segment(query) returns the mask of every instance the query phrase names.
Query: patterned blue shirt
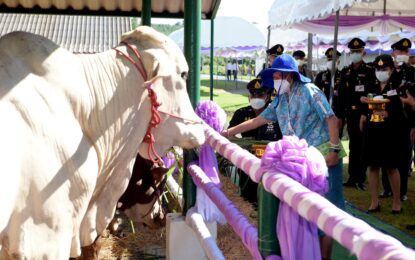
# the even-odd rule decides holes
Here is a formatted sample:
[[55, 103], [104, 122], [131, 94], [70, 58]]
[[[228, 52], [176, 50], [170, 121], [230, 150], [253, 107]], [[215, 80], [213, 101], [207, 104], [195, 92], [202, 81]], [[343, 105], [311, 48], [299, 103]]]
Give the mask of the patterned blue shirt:
[[283, 135], [294, 135], [306, 140], [308, 144], [316, 147], [329, 141], [329, 134], [326, 119], [334, 115], [334, 114], [323, 92], [312, 83], [303, 83], [299, 81], [295, 81], [291, 89], [291, 94], [284, 93], [278, 97], [259, 115], [267, 120], [278, 121]]

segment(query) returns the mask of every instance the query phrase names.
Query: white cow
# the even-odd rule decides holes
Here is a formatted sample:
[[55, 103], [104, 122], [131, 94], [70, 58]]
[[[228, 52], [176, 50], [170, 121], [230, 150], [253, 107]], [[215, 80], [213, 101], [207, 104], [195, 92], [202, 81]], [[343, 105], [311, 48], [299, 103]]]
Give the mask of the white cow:
[[[131, 62], [113, 50], [98, 54], [76, 56], [41, 36], [23, 32], [14, 32], [0, 38], [0, 175], [0, 259], [64, 259], [79, 256], [81, 246], [89, 246], [101, 234], [113, 217], [117, 201], [128, 185], [137, 150], [144, 157], [148, 158], [148, 145], [142, 142], [150, 120], [150, 102], [143, 78]], [[161, 154], [173, 145], [189, 148], [201, 145], [204, 141], [202, 126], [191, 122], [200, 120], [193, 111], [187, 94], [184, 76], [188, 70], [187, 63], [179, 48], [167, 37], [148, 27], [141, 27], [122, 36], [122, 40], [136, 46], [140, 52], [147, 78], [154, 82], [153, 88], [161, 105], [159, 109], [177, 116], [161, 114], [161, 123], [154, 131], [156, 152]], [[134, 60], [139, 61], [125, 45], [119, 45], [118, 49], [131, 54]]]

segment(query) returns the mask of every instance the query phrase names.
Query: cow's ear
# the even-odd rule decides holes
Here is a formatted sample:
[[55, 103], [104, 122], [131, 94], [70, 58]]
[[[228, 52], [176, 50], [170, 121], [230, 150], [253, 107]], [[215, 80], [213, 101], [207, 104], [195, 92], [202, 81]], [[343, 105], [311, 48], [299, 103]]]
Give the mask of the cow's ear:
[[153, 65], [153, 67], [149, 73], [150, 74], [149, 77], [151, 79], [157, 76], [158, 74], [159, 76], [160, 70], [160, 63], [158, 62], [154, 62]]

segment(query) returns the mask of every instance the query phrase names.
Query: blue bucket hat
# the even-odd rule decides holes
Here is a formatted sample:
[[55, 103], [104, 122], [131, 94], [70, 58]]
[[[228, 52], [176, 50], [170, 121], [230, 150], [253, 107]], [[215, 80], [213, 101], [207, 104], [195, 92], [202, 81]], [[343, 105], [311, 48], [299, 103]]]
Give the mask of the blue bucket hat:
[[273, 79], [273, 73], [276, 72], [291, 72], [295, 74], [297, 79], [304, 83], [308, 83], [312, 81], [308, 78], [302, 75], [298, 72], [298, 69], [297, 64], [295, 60], [291, 55], [287, 54], [283, 54], [274, 59], [274, 60], [271, 67], [262, 71], [261, 76], [262, 82], [261, 87], [268, 88], [273, 88], [274, 84]]

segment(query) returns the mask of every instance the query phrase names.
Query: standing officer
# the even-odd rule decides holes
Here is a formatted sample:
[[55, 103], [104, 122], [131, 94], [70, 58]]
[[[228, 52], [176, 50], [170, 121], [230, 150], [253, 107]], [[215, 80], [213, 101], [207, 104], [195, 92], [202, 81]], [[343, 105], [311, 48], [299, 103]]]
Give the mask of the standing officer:
[[270, 48], [271, 49], [266, 50], [267, 56], [267, 64], [266, 68], [269, 68], [271, 65], [273, 61], [276, 57], [280, 55], [284, 52], [284, 48], [283, 45], [279, 44], [277, 44]]
[[[333, 48], [328, 48], [325, 53], [327, 60], [327, 69], [318, 73], [315, 79], [314, 84], [320, 88], [324, 93], [328, 101], [330, 101], [331, 74], [333, 62], [333, 55], [334, 51]], [[339, 62], [340, 64], [340, 59], [341, 53], [337, 51], [336, 68], [334, 83], [332, 102], [331, 106], [335, 114], [339, 121], [339, 138], [341, 139], [343, 131], [344, 122], [340, 121], [342, 119], [339, 115], [338, 89], [340, 84], [340, 78], [341, 74], [338, 68]]]
[[[247, 84], [247, 88], [249, 92], [248, 98], [251, 105], [236, 110], [229, 124], [229, 128], [238, 125], [259, 115], [268, 105], [271, 101], [271, 97], [272, 89], [261, 87], [261, 79], [254, 79]], [[241, 134], [243, 138], [251, 138], [255, 140], [265, 140], [276, 141], [282, 139], [282, 134], [278, 122], [271, 122], [269, 123], [247, 132]], [[243, 172], [239, 172], [239, 184], [242, 196], [250, 202], [256, 204], [257, 202], [257, 190], [258, 184], [254, 182]]]
[[349, 165], [348, 169], [349, 177], [348, 181], [344, 183], [344, 186], [355, 187], [361, 190], [365, 189], [364, 184], [366, 176], [366, 165], [362, 160], [362, 153], [363, 135], [359, 127], [360, 117], [363, 111], [363, 105], [360, 101], [360, 99], [364, 94], [369, 85], [374, 83], [374, 69], [363, 61], [363, 58], [365, 54], [364, 48], [365, 42], [358, 38], [354, 38], [347, 44], [350, 51], [350, 56], [352, 63], [341, 71], [341, 77], [338, 95], [339, 105], [338, 115], [340, 119], [346, 119], [349, 138]]
[[[409, 50], [412, 46], [410, 39], [404, 38], [391, 45], [393, 51], [392, 55], [395, 61], [397, 75], [394, 79], [399, 87], [403, 86], [407, 83], [415, 83], [415, 70], [412, 66], [408, 64], [409, 58]], [[405, 147], [400, 148], [405, 151], [401, 162], [398, 168], [400, 176], [401, 188], [400, 193], [402, 202], [407, 200], [408, 176], [410, 173], [412, 158], [412, 142], [410, 141], [411, 129], [413, 127], [410, 123], [413, 113], [411, 112], [411, 108], [405, 108], [407, 117], [408, 120], [404, 121], [400, 127], [401, 132], [400, 137], [404, 139], [403, 143], [406, 144]], [[391, 195], [391, 189], [388, 177], [382, 171], [382, 180], [384, 191], [381, 197], [387, 197]]]
[[298, 71], [304, 76], [308, 77], [309, 75], [308, 76], [307, 66], [306, 55], [303, 51], [299, 50], [295, 50], [297, 51], [294, 51], [292, 56], [293, 56], [296, 61], [298, 65]]

